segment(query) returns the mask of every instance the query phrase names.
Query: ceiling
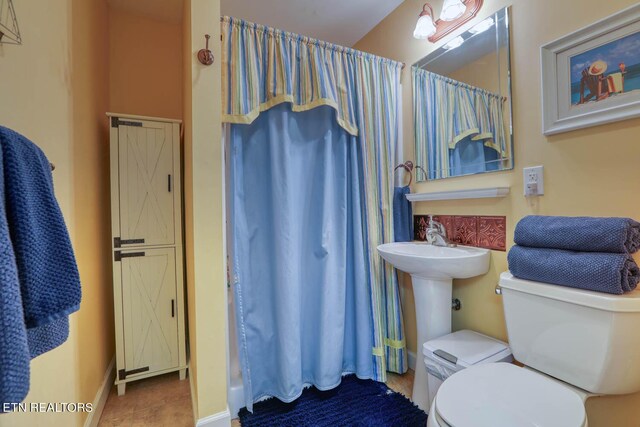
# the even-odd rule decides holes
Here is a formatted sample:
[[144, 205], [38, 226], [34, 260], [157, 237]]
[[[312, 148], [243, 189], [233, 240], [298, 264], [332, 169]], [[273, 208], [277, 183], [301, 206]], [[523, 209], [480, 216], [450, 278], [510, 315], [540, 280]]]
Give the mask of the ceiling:
[[125, 10], [160, 20], [177, 23], [182, 22], [183, 8], [183, 0], [108, 0], [109, 5], [114, 8]]
[[[231, 16], [296, 33], [345, 46], [352, 46], [404, 1], [402, 0], [245, 0], [221, 0], [221, 14]], [[126, 2], [131, 0], [117, 0]]]

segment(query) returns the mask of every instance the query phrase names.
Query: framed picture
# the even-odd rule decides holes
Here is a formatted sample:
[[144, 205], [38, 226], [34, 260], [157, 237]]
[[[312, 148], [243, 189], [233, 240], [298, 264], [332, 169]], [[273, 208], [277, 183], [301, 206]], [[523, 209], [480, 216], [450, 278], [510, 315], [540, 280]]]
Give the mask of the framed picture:
[[542, 76], [542, 100], [543, 134], [548, 135], [618, 121], [640, 116], [640, 3], [543, 46], [541, 50]]

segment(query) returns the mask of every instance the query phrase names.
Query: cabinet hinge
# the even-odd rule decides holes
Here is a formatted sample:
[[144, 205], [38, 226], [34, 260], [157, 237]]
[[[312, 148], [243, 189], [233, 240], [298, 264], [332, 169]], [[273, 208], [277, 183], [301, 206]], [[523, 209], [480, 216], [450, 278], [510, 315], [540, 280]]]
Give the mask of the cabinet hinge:
[[130, 121], [120, 120], [120, 119], [116, 117], [112, 117], [111, 120], [111, 127], [116, 128], [117, 128], [121, 125], [126, 126], [138, 127], [142, 127], [144, 125], [140, 122]]
[[115, 251], [114, 254], [114, 261], [118, 262], [122, 260], [122, 258], [140, 257], [144, 257], [145, 256], [145, 252], [135, 252], [123, 253], [120, 251]]
[[118, 379], [121, 381], [125, 379], [129, 375], [131, 375], [149, 371], [149, 366], [139, 368], [127, 371], [124, 369], [122, 369], [118, 371]]

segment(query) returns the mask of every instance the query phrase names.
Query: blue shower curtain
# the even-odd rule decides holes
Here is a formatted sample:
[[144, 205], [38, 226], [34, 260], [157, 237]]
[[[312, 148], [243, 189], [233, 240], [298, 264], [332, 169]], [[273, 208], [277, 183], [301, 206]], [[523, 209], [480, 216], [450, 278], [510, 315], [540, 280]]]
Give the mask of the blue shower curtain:
[[233, 236], [233, 267], [238, 335], [247, 407], [252, 411], [252, 403], [265, 396], [274, 396], [286, 402], [296, 399], [307, 384], [322, 389], [331, 389], [340, 383], [342, 374], [355, 373], [362, 378], [373, 377], [372, 345], [372, 314], [363, 206], [363, 164], [360, 144], [337, 123], [335, 110], [327, 105], [294, 114], [288, 102], [264, 111], [251, 125], [233, 124], [230, 131], [230, 153]]

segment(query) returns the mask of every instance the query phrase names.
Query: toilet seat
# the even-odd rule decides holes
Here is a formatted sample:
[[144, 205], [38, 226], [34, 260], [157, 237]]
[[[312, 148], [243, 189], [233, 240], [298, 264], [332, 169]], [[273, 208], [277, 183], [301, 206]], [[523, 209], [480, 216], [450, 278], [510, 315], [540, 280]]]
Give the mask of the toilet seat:
[[586, 427], [586, 413], [583, 401], [578, 395], [567, 387], [544, 376], [508, 363], [493, 363], [474, 366], [456, 373], [444, 382], [435, 397], [434, 408], [437, 414], [447, 425], [455, 427]]

